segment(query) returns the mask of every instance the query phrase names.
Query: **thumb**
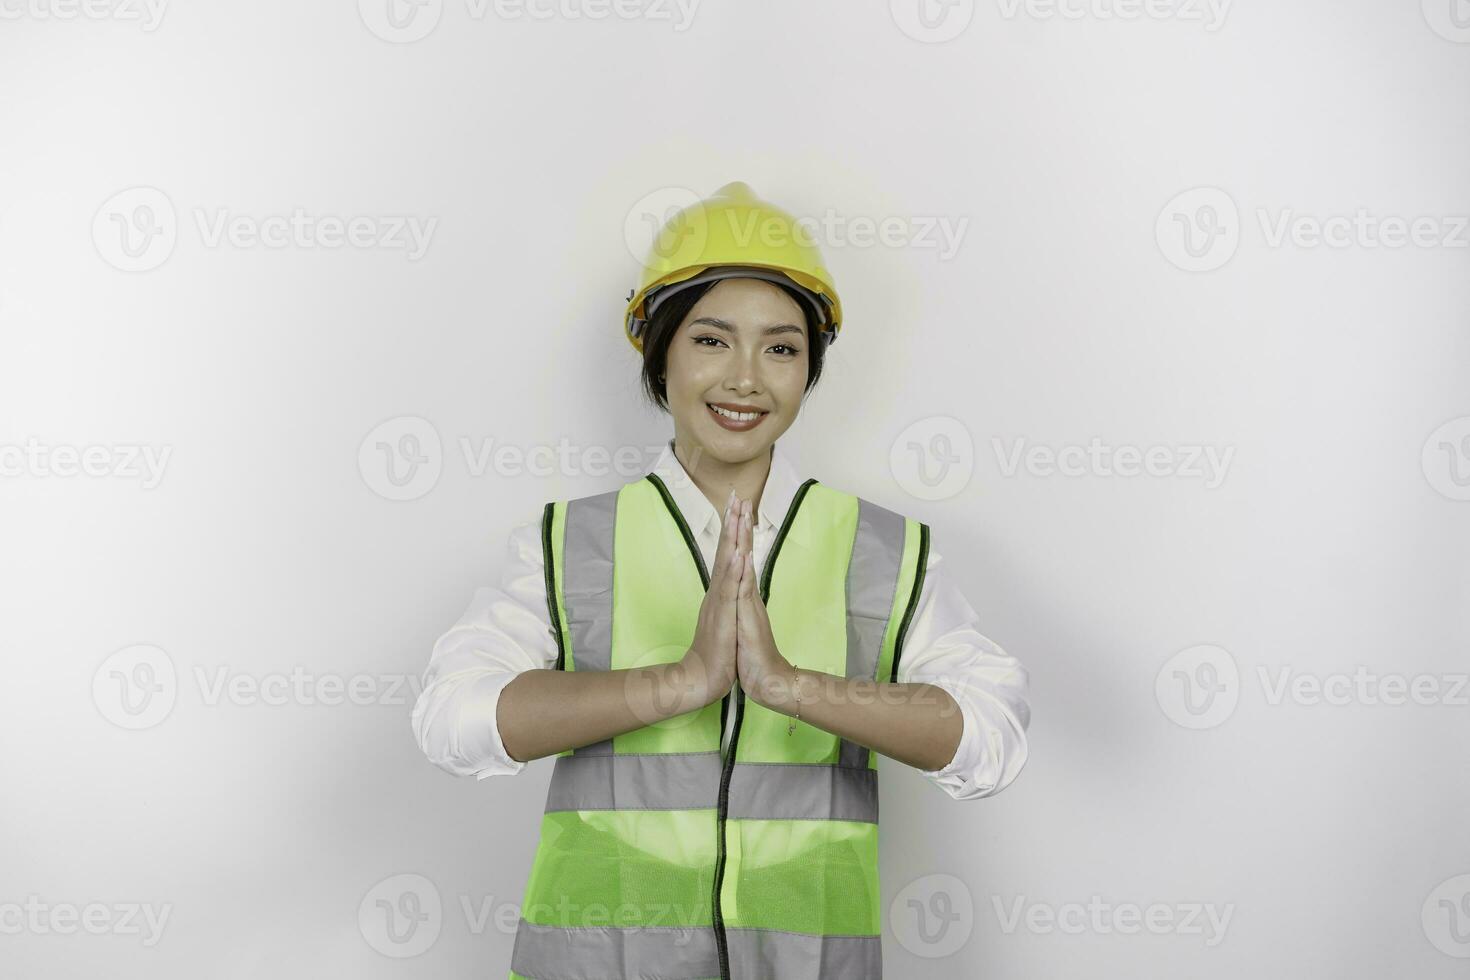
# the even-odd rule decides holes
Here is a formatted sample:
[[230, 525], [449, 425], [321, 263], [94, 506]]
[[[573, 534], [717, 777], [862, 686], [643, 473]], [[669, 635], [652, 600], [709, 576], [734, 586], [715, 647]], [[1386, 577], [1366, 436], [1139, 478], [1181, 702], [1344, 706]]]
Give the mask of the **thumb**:
[[755, 586], [755, 577], [752, 557], [747, 553], [744, 557], [742, 573], [737, 598], [737, 608], [739, 612], [739, 625], [742, 630], [747, 629], [754, 621], [753, 599]]
[[739, 597], [742, 570], [744, 565], [743, 556], [739, 555], [738, 550], [732, 547], [729, 556], [729, 561], [723, 562], [720, 583], [720, 597], [726, 603], [733, 603]]
[[747, 552], [745, 557], [746, 561], [746, 568], [745, 577], [742, 582], [742, 597], [753, 607], [759, 595], [759, 573], [754, 559], [753, 552]]

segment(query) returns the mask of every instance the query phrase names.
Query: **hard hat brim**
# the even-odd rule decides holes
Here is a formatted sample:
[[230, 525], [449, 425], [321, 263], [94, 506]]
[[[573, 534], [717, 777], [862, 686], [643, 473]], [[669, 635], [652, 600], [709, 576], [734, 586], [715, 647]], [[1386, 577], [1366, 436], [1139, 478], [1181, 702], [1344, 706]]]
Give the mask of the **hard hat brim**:
[[840, 326], [837, 307], [823, 285], [810, 277], [786, 268], [751, 263], [742, 265], [723, 265], [694, 267], [682, 270], [648, 286], [641, 294], [630, 297], [625, 323], [625, 331], [630, 341], [641, 352], [643, 330], [659, 306], [676, 293], [698, 284], [736, 277], [755, 278], [790, 287], [806, 303], [816, 322], [820, 336], [827, 345], [835, 339]]

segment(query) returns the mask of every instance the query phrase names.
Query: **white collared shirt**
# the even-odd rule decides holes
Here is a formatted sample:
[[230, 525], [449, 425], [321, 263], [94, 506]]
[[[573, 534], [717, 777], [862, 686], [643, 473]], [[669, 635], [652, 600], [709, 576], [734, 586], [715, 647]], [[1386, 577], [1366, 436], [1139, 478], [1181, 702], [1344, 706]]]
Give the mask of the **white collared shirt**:
[[[478, 589], [461, 619], [436, 641], [411, 718], [415, 736], [430, 762], [454, 774], [483, 777], [517, 774], [528, 764], [512, 759], [505, 750], [495, 720], [500, 691], [523, 670], [555, 667], [558, 652], [546, 605], [540, 515], [512, 529], [500, 586]], [[946, 576], [932, 539], [919, 604], [907, 633], [897, 675], [898, 683], [928, 683], [946, 690], [960, 706], [964, 731], [953, 759], [942, 770], [920, 771], [956, 799], [975, 799], [997, 793], [1017, 777], [1027, 758], [1026, 729], [1029, 725], [1028, 672], [1024, 666], [977, 630], [977, 614]], [[651, 470], [664, 481], [695, 538], [708, 568], [713, 565], [721, 525], [720, 514], [688, 475], [669, 441]], [[777, 442], [753, 529], [754, 562], [759, 569], [802, 481]], [[721, 745], [728, 750], [735, 714], [729, 711]]]

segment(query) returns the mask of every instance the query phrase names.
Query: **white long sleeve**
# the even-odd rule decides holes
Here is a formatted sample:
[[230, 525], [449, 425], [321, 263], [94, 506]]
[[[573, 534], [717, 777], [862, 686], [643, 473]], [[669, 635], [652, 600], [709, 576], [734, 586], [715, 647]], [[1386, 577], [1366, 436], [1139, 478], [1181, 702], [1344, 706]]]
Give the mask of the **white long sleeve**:
[[458, 622], [436, 641], [422, 688], [412, 713], [412, 725], [418, 744], [432, 763], [456, 775], [486, 776], [518, 773], [527, 765], [507, 755], [495, 721], [500, 691], [523, 670], [555, 667], [557, 651], [547, 608], [539, 518], [516, 526], [509, 536], [506, 560], [499, 586], [479, 588]]
[[[512, 529], [500, 586], [478, 589], [461, 619], [436, 642], [412, 718], [416, 739], [430, 761], [453, 774], [484, 777], [519, 773], [526, 765], [507, 756], [495, 720], [500, 691], [522, 670], [554, 667], [557, 653], [546, 604], [539, 517]], [[977, 799], [1000, 791], [1017, 777], [1027, 758], [1026, 729], [1029, 723], [1028, 674], [1022, 664], [977, 630], [978, 616], [946, 576], [941, 557], [931, 543], [919, 605], [911, 622], [896, 676], [900, 683], [929, 683], [947, 690], [961, 708], [964, 732], [952, 761], [940, 771], [920, 771], [955, 799]], [[756, 559], [761, 564], [774, 528], [756, 528]], [[706, 543], [701, 533], [700, 545], [711, 561], [717, 537]]]
[[950, 579], [931, 540], [920, 602], [904, 644], [897, 676], [899, 683], [930, 683], [947, 691], [959, 705], [964, 721], [962, 737], [952, 760], [943, 770], [923, 773], [957, 800], [972, 800], [996, 794], [1012, 782], [1024, 766], [1028, 756], [1026, 732], [1030, 720], [1029, 673], [1019, 661], [977, 630], [978, 616]]

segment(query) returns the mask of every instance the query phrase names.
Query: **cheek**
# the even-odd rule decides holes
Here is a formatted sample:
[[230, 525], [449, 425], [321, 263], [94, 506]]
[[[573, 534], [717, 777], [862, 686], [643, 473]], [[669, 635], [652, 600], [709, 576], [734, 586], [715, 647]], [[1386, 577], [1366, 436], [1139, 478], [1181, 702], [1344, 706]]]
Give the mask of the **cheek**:
[[782, 365], [768, 374], [773, 392], [778, 392], [783, 399], [791, 403], [799, 401], [804, 391], [808, 373], [808, 362], [802, 359], [792, 361]]
[[665, 365], [666, 380], [665, 385], [670, 399], [692, 399], [698, 396], [711, 385], [710, 368], [701, 358], [689, 356], [687, 351], [676, 352], [672, 347]]

